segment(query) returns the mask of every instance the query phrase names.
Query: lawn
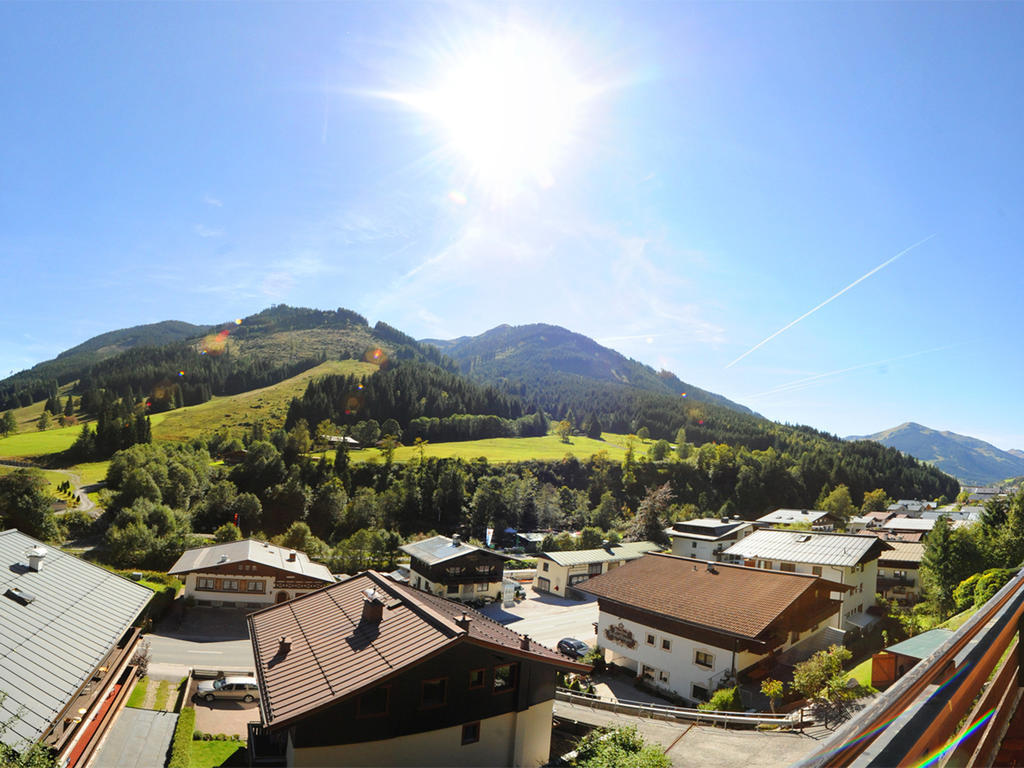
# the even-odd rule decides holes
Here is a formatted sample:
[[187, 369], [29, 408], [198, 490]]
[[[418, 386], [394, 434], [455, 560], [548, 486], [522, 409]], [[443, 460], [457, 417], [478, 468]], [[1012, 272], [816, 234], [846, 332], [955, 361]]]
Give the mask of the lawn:
[[50, 429], [40, 432], [33, 427], [31, 431], [26, 430], [0, 439], [0, 458], [22, 458], [43, 456], [64, 451], [72, 445], [81, 431], [81, 425]]
[[870, 657], [865, 660], [849, 671], [849, 676], [854, 678], [862, 687], [871, 687], [871, 678], [872, 658]]
[[148, 677], [143, 677], [138, 680], [129, 697], [126, 706], [132, 708], [143, 708], [146, 698], [147, 690], [149, 681]]
[[204, 403], [153, 415], [151, 419], [154, 440], [168, 440], [185, 441], [198, 436], [232, 428], [247, 429], [253, 421], [262, 420], [269, 430], [283, 425], [291, 398], [302, 396], [310, 380], [328, 375], [369, 375], [379, 370], [376, 365], [353, 360], [326, 362], [296, 376], [268, 387], [225, 397], [216, 397]]
[[[238, 741], [205, 741], [193, 740], [189, 768], [214, 768], [223, 764], [237, 752], [241, 750], [244, 758], [245, 744]], [[240, 762], [236, 758], [231, 764], [244, 765], [244, 761]]]
[[[571, 455], [583, 461], [600, 452], [606, 452], [609, 459], [618, 462], [625, 457], [627, 436], [603, 432], [601, 440], [578, 436], [572, 437], [567, 445], [554, 433], [543, 437], [515, 438], [497, 438], [481, 440], [444, 443], [427, 443], [423, 448], [423, 457], [449, 458], [456, 457], [471, 460], [482, 457], [493, 463], [504, 463], [535, 460], [559, 460]], [[365, 449], [351, 452], [350, 457], [355, 462], [374, 461], [383, 462], [383, 453], [377, 449]], [[420, 455], [420, 448], [416, 446], [402, 446], [395, 451], [395, 462], [406, 462]], [[653, 443], [636, 441], [634, 450], [637, 456], [645, 455]]]

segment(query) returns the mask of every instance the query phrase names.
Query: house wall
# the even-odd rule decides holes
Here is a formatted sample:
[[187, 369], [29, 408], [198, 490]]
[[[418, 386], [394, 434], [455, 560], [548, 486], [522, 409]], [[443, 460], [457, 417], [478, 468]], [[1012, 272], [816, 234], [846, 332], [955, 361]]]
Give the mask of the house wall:
[[[885, 565], [880, 563], [877, 574], [879, 581], [878, 590], [887, 599], [895, 599], [902, 603], [908, 604], [917, 602], [921, 595], [921, 589], [919, 569], [919, 564], [913, 563], [903, 563], [891, 565]], [[893, 584], [883, 587], [881, 581], [888, 578], [895, 579], [897, 573], [905, 574], [905, 578], [911, 584]]]
[[713, 541], [691, 538], [684, 534], [670, 534], [672, 538], [672, 554], [675, 555], [705, 560], [717, 561], [719, 553], [754, 532], [754, 527], [737, 530], [734, 535]]
[[388, 766], [509, 766], [536, 768], [547, 763], [549, 757], [553, 699], [536, 704], [521, 712], [510, 712], [480, 720], [480, 740], [472, 744], [462, 745], [463, 725], [458, 725], [431, 731], [383, 740], [328, 747], [296, 748], [289, 738], [286, 765], [300, 767], [354, 765], [371, 767]]
[[[223, 605], [228, 602], [234, 606], [249, 607], [264, 607], [276, 603], [279, 593], [286, 593], [288, 600], [328, 585], [320, 582], [299, 582], [293, 579], [286, 581], [276, 576], [245, 572], [226, 574], [222, 572], [193, 572], [185, 575], [183, 594], [185, 598], [192, 598], [200, 605]], [[226, 580], [238, 581], [239, 588], [236, 592], [219, 589]], [[201, 578], [214, 580], [214, 589], [200, 589], [198, 585]], [[262, 583], [264, 592], [250, 592], [247, 585], [251, 582]], [[307, 586], [301, 589], [296, 586], [301, 583]]]
[[[639, 558], [632, 557], [592, 564], [601, 568], [600, 573], [590, 573], [590, 563], [568, 566], [564, 566], [542, 558], [537, 559], [537, 572], [533, 581], [534, 588], [540, 591], [546, 591], [561, 596], [566, 596], [566, 589], [587, 579], [574, 579], [573, 577], [582, 577], [590, 578], [605, 573], [630, 561]], [[549, 581], [547, 587], [542, 584], [545, 579]], [[548, 571], [544, 570], [544, 565], [548, 565]]]
[[[831, 621], [832, 626], [845, 630], [857, 627], [847, 620], [850, 616], [867, 612], [870, 606], [876, 605], [878, 566], [877, 559], [853, 566], [819, 566], [806, 563], [776, 560], [770, 561], [758, 558], [754, 560], [747, 560], [746, 563], [773, 570], [782, 570], [783, 562], [793, 566], [793, 571], [797, 573], [809, 573], [819, 575], [824, 579], [852, 586], [853, 592], [832, 593], [832, 597], [842, 602], [842, 609]], [[814, 569], [820, 567], [820, 574]]]
[[[430, 566], [414, 556], [410, 562], [410, 584], [415, 588], [423, 589], [437, 595], [464, 602], [483, 599], [500, 601], [502, 592], [504, 557], [491, 551], [475, 549], [467, 546], [465, 554]], [[454, 574], [451, 569], [462, 569]]]
[[483, 599], [496, 601], [502, 598], [502, 581], [452, 584], [456, 591], [451, 592], [446, 584], [430, 580], [424, 575], [414, 570], [410, 570], [410, 583], [414, 588], [421, 589], [446, 598], [463, 602]]

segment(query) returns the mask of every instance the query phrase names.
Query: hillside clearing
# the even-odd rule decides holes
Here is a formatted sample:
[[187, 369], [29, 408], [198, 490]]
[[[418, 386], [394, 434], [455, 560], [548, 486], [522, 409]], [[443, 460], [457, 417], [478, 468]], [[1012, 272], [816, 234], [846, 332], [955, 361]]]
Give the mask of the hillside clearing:
[[0, 458], [13, 458], [17, 459], [43, 456], [64, 451], [70, 447], [81, 432], [81, 425], [46, 430], [42, 432], [36, 431], [33, 425], [32, 430], [21, 432], [0, 439]]

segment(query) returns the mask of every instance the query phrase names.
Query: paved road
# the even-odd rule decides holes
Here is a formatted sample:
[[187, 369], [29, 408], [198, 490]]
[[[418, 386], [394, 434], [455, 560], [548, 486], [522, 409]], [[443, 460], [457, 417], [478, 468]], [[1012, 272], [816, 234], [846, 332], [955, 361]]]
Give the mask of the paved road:
[[190, 667], [229, 670], [254, 670], [254, 661], [245, 621], [247, 610], [207, 607], [192, 607], [187, 610], [180, 624], [174, 625], [169, 617], [152, 633], [143, 636], [150, 646], [150, 675], [171, 678]]
[[730, 730], [719, 727], [661, 721], [592, 709], [559, 701], [555, 701], [555, 716], [599, 726], [615, 727], [635, 725], [647, 741], [662, 745], [674, 768], [705, 768], [709, 766], [720, 766], [760, 768], [784, 768], [814, 753], [822, 745], [815, 738], [797, 733], [763, 732], [752, 730]]
[[91, 764], [91, 768], [153, 768], [165, 765], [178, 716], [174, 713], [126, 708], [119, 714]]
[[150, 664], [164, 665], [169, 664], [190, 667], [225, 669], [253, 669], [253, 657], [251, 643], [247, 640], [233, 640], [216, 642], [199, 642], [172, 637], [157, 635], [148, 635], [144, 638], [150, 642]]

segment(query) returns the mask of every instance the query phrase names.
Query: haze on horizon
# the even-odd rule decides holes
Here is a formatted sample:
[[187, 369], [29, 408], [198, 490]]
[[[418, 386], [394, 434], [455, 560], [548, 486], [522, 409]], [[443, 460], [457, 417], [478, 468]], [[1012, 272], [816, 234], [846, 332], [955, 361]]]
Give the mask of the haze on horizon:
[[1020, 265], [1022, 174], [1021, 35], [1024, 7], [1018, 4], [509, 4], [327, 4], [0, 4], [0, 47], [5, 53], [0, 150], [0, 263], [7, 288], [0, 320], [0, 375], [22, 370], [102, 332], [171, 318], [205, 325], [251, 314], [274, 303], [354, 310], [423, 339], [477, 334], [499, 324], [556, 323], [771, 417], [845, 435], [872, 433], [909, 421], [984, 439], [1004, 449], [1024, 447], [1024, 415], [1017, 406]]

